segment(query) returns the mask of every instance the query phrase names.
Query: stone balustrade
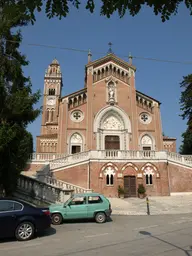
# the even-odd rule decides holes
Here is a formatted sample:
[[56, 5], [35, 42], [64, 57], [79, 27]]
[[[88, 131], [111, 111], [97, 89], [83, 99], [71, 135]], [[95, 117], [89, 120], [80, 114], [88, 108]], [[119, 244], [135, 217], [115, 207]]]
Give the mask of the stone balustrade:
[[167, 152], [167, 159], [172, 161], [175, 162], [180, 163], [185, 165], [190, 166], [192, 167], [192, 155], [183, 155], [173, 152]]
[[53, 153], [32, 153], [29, 157], [29, 162], [41, 162], [48, 161], [56, 159], [65, 157], [66, 155], [67, 154]]
[[95, 160], [106, 159], [106, 161], [113, 159], [120, 160], [139, 160], [148, 161], [152, 159], [155, 160], [169, 160], [173, 162], [179, 163], [192, 167], [192, 156], [188, 155], [181, 155], [177, 153], [164, 151], [142, 151], [122, 150], [94, 150], [90, 151], [82, 152], [75, 154], [71, 155], [59, 154], [33, 154], [31, 158], [29, 158], [35, 161], [48, 161], [50, 165], [51, 170], [69, 165], [81, 162], [90, 160], [95, 159]]
[[100, 150], [96, 151], [90, 151], [78, 153], [73, 155], [69, 155], [65, 157], [57, 159], [50, 161], [50, 166], [51, 170], [65, 166], [81, 162], [90, 160], [95, 159], [95, 160], [106, 159], [106, 161], [113, 159], [126, 160], [141, 160], [158, 159], [167, 159], [167, 153], [163, 151], [162, 152], [150, 151], [130, 151], [110, 150]]
[[16, 195], [23, 197], [23, 199], [31, 198], [35, 200], [41, 201], [50, 204], [48, 203], [53, 203], [64, 202], [74, 193], [74, 189], [68, 187], [62, 187], [56, 186], [52, 183], [46, 183], [27, 176], [21, 175], [20, 176], [17, 185]]
[[56, 179], [48, 176], [46, 176], [44, 180], [45, 183], [48, 184], [49, 184], [62, 189], [63, 190], [73, 190], [75, 194], [76, 193], [88, 193], [93, 191], [90, 189], [86, 189], [82, 187], [69, 183], [65, 182], [61, 180]]

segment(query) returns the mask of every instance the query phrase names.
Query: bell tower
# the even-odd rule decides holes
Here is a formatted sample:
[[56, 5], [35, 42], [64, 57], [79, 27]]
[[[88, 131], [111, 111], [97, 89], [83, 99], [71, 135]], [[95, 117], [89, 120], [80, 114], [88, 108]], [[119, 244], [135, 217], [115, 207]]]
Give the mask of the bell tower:
[[50, 134], [57, 133], [57, 130], [55, 126], [59, 125], [58, 124], [59, 108], [59, 100], [61, 96], [62, 86], [63, 86], [62, 81], [62, 75], [59, 62], [55, 59], [54, 59], [45, 72], [44, 83], [43, 104], [42, 124], [41, 127], [41, 135], [46, 134]]

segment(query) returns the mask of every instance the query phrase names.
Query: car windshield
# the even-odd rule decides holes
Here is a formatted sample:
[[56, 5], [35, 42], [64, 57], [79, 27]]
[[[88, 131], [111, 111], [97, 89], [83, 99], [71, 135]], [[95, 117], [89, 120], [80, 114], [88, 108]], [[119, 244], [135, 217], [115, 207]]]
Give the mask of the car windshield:
[[71, 202], [72, 197], [72, 195], [65, 203], [64, 201], [64, 205], [67, 205], [70, 200]]

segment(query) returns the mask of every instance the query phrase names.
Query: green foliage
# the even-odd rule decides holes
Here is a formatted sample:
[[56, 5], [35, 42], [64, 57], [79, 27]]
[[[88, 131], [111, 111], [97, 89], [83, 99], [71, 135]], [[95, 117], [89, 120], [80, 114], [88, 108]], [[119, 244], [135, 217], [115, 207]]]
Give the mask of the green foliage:
[[124, 188], [123, 187], [119, 185], [118, 188], [118, 193], [119, 195], [123, 195], [124, 193]]
[[139, 184], [138, 189], [138, 194], [145, 194], [146, 192], [146, 190], [144, 186], [142, 185], [144, 184]]
[[180, 102], [181, 106], [181, 111], [182, 109], [183, 114], [181, 115], [183, 119], [187, 119], [187, 125], [192, 126], [192, 74], [189, 75], [184, 77], [183, 76], [183, 80], [180, 85], [182, 89], [184, 89], [181, 94]]
[[183, 143], [180, 147], [180, 154], [188, 155], [192, 155], [192, 132], [188, 127], [186, 131], [186, 133], [185, 131], [182, 135], [183, 140], [182, 143]]
[[35, 12], [38, 11], [38, 12], [42, 11], [43, 4], [45, 4], [45, 10], [46, 14], [49, 18], [56, 17], [62, 18], [67, 16], [70, 11], [70, 7], [74, 7], [78, 9], [81, 5], [81, 3], [85, 4], [85, 8], [92, 13], [94, 12], [96, 4], [101, 5], [100, 14], [109, 18], [115, 13], [113, 12], [118, 12], [119, 17], [123, 17], [128, 11], [131, 16], [135, 16], [141, 11], [142, 7], [147, 6], [153, 9], [154, 15], [161, 15], [161, 19], [163, 22], [169, 19], [171, 15], [176, 14], [181, 3], [184, 3], [188, 10], [191, 16], [192, 14], [192, 0], [131, 0], [87, 0], [85, 1], [77, 0], [20, 0], [5, 0], [8, 2], [13, 2], [17, 3], [22, 11], [27, 14], [31, 16], [33, 23], [35, 20]]
[[183, 80], [180, 85], [183, 90], [181, 94], [180, 102], [181, 106], [182, 115], [181, 115], [184, 120], [186, 119], [187, 121], [187, 126], [186, 133], [185, 131], [182, 135], [183, 139], [183, 143], [180, 148], [180, 153], [183, 154], [192, 154], [192, 74], [189, 75], [184, 77], [183, 76]]
[[[0, 6], [0, 15], [2, 22], [0, 22], [0, 164], [0, 186], [1, 190], [5, 190], [5, 194], [9, 195], [13, 192], [16, 186], [18, 177], [20, 173], [24, 168], [28, 159], [29, 153], [33, 152], [33, 141], [32, 136], [26, 129], [28, 124], [34, 121], [41, 111], [38, 109], [34, 109], [34, 106], [38, 101], [40, 97], [40, 92], [34, 93], [32, 91], [32, 86], [29, 78], [25, 77], [21, 68], [28, 65], [25, 56], [21, 55], [18, 49], [22, 40], [20, 31], [12, 32], [14, 28], [25, 26], [29, 23], [31, 17], [21, 13], [17, 6], [13, 4], [8, 5], [6, 0], [6, 4]], [[15, 16], [11, 16], [10, 10], [14, 10]]]

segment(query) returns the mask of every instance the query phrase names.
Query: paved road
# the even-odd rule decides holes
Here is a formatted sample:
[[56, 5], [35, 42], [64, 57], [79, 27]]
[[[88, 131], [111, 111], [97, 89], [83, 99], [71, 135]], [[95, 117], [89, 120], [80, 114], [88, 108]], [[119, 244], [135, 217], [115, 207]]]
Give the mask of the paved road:
[[61, 225], [41, 236], [31, 241], [26, 242], [6, 241], [0, 241], [0, 255], [5, 256], [18, 256], [22, 255], [33, 256], [93, 256], [97, 255], [102, 256], [111, 256], [115, 255], [128, 256], [158, 256], [156, 255], [165, 256], [188, 256], [192, 255], [192, 218], [191, 214], [187, 214], [183, 215], [145, 216], [113, 216], [113, 220], [104, 224], [97, 224], [93, 222], [79, 223], [69, 223]]

